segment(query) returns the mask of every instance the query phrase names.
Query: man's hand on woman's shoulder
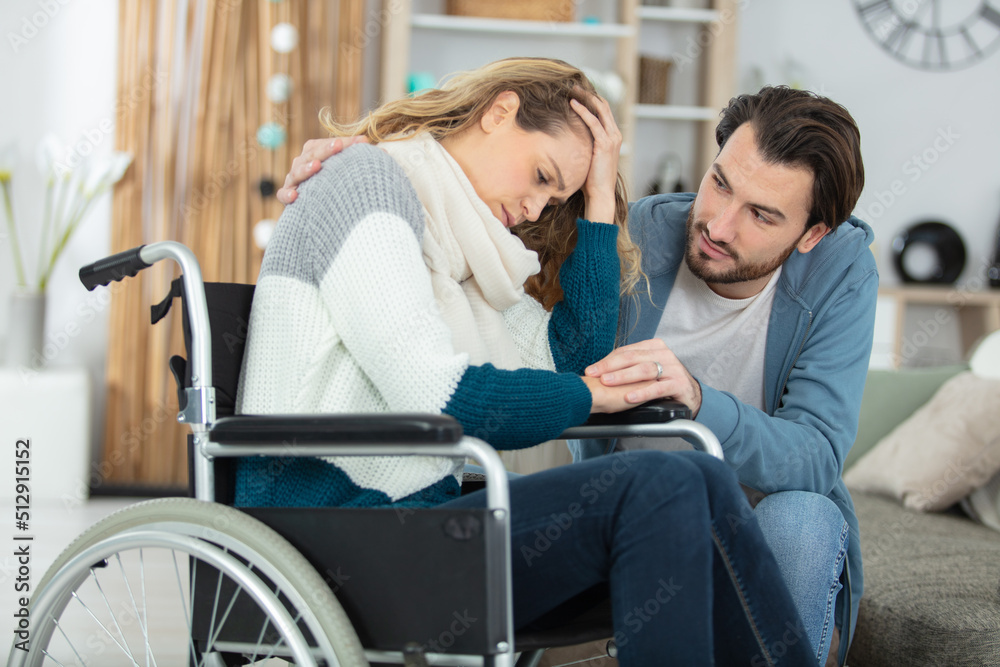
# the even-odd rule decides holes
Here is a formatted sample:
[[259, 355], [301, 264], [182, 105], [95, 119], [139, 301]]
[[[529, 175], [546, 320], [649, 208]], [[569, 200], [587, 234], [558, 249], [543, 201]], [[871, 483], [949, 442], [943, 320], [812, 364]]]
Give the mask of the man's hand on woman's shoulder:
[[290, 170], [285, 179], [283, 187], [277, 191], [276, 196], [281, 203], [287, 205], [295, 201], [298, 195], [297, 186], [319, 171], [322, 162], [326, 159], [357, 143], [368, 143], [368, 139], [363, 136], [354, 136], [332, 139], [317, 139], [309, 140], [305, 143], [301, 154], [294, 159]]

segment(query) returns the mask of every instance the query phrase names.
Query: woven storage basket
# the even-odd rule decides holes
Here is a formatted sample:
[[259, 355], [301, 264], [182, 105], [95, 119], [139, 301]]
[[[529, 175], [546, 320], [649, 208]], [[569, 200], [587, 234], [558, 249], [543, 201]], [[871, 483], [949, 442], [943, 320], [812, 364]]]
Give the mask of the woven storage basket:
[[673, 64], [672, 60], [666, 60], [642, 56], [640, 60], [639, 85], [639, 104], [647, 104], [662, 105], [669, 103], [669, 89], [670, 71]]
[[526, 20], [567, 22], [575, 20], [574, 14], [575, 4], [574, 0], [447, 0], [446, 13], [453, 15]]

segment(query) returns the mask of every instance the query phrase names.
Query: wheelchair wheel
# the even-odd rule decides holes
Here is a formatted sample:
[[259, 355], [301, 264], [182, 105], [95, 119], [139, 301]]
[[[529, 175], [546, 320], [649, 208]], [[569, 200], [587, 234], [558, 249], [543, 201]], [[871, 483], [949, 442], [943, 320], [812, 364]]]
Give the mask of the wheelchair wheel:
[[[191, 499], [173, 498], [145, 502], [120, 510], [90, 528], [62, 553], [37, 586], [29, 608], [31, 622], [28, 651], [12, 647], [9, 665], [24, 665], [197, 665], [272, 664], [366, 666], [365, 655], [353, 627], [325, 581], [299, 552], [273, 530], [252, 517], [230, 507]], [[260, 619], [247, 631], [247, 619]]]

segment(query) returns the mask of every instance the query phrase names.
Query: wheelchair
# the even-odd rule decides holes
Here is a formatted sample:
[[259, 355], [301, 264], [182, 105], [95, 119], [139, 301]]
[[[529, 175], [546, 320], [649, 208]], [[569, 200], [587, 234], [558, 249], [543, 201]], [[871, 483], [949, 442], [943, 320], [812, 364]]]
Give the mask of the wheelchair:
[[[592, 590], [551, 613], [529, 629], [514, 633], [512, 605], [508, 477], [497, 452], [485, 442], [464, 434], [460, 425], [447, 416], [418, 414], [233, 415], [254, 286], [203, 282], [196, 256], [182, 244], [166, 240], [120, 253], [80, 269], [80, 279], [88, 289], [131, 276], [161, 260], [174, 260], [182, 271], [164, 302], [153, 308], [153, 322], [163, 317], [175, 297], [181, 297], [188, 360], [174, 356], [169, 364], [178, 382], [180, 409], [177, 419], [189, 426], [188, 445], [193, 498], [165, 498], [138, 503], [106, 517], [70, 543], [38, 584], [30, 603], [30, 634], [26, 649], [11, 647], [9, 665], [194, 665], [215, 667], [246, 664], [361, 665], [365, 664], [535, 666], [545, 649], [612, 637], [608, 591]], [[394, 456], [420, 455], [474, 459], [484, 468], [486, 507], [475, 509], [232, 508], [234, 456]], [[597, 416], [585, 425], [567, 430], [560, 437], [685, 436], [701, 449], [722, 459], [720, 441], [680, 404], [660, 400], [618, 415]]]

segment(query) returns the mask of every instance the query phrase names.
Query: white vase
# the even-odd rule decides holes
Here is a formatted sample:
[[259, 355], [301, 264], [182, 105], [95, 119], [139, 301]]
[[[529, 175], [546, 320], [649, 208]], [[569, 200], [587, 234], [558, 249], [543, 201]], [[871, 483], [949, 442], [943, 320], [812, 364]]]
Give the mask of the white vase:
[[43, 352], [46, 305], [46, 293], [37, 291], [17, 289], [11, 293], [8, 315], [6, 348], [4, 358], [6, 368], [26, 368], [38, 370], [44, 360]]

